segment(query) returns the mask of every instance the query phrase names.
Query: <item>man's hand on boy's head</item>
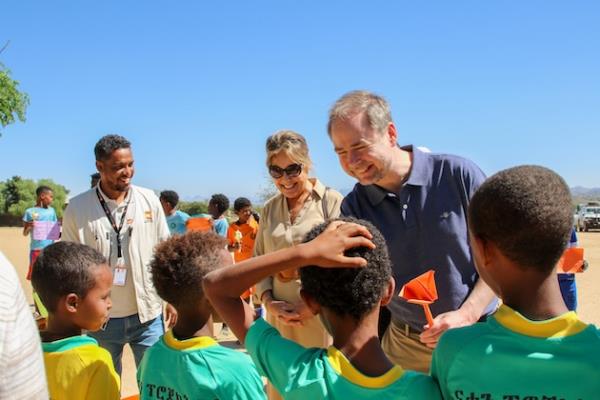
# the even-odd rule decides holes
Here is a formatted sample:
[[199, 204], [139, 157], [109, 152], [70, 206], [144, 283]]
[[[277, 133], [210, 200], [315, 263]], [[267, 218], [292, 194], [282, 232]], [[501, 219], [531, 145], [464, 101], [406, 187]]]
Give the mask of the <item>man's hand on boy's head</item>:
[[340, 221], [334, 221], [318, 236], [309, 242], [302, 244], [304, 253], [310, 265], [317, 265], [323, 267], [362, 267], [366, 266], [366, 260], [361, 257], [348, 257], [343, 254], [347, 250], [356, 247], [366, 247], [372, 249], [376, 248], [374, 244], [370, 239], [373, 237], [366, 227], [358, 224]]

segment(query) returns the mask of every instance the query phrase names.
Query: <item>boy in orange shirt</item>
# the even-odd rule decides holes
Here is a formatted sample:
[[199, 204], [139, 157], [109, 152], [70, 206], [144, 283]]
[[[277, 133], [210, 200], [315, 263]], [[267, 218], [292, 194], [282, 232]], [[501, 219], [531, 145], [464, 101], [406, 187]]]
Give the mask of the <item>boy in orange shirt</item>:
[[251, 257], [253, 252], [254, 243], [258, 229], [258, 224], [252, 216], [252, 205], [249, 199], [243, 197], [235, 199], [234, 206], [234, 213], [238, 216], [238, 220], [230, 225], [227, 232], [228, 246], [228, 250], [234, 253], [234, 261], [238, 263]]
[[[249, 199], [242, 197], [238, 197], [234, 202], [234, 213], [238, 216], [238, 220], [229, 225], [227, 233], [228, 249], [233, 255], [234, 262], [237, 263], [241, 262], [252, 257], [254, 244], [258, 229], [258, 224], [254, 219], [252, 215], [252, 205]], [[243, 299], [248, 300], [253, 293], [253, 287], [241, 294]]]

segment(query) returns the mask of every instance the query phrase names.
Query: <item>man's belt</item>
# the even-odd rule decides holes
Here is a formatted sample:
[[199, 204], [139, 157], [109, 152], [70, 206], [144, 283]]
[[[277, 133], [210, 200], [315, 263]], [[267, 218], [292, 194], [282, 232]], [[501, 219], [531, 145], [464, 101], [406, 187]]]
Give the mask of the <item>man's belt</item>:
[[417, 335], [421, 334], [421, 331], [418, 331], [408, 324], [402, 321], [392, 319], [391, 323], [398, 329], [402, 331], [405, 335], [405, 336], [409, 336], [411, 334], [417, 334]]

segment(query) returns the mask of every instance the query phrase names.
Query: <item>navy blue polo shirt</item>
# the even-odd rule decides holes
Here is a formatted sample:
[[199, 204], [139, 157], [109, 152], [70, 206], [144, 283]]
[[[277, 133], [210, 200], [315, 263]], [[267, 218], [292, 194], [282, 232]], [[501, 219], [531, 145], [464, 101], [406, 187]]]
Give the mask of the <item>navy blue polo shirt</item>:
[[[393, 274], [396, 281], [396, 293], [408, 281], [431, 269], [435, 270], [435, 278], [439, 299], [430, 306], [434, 317], [445, 312], [458, 309], [472, 290], [478, 278], [469, 246], [467, 227], [467, 210], [470, 198], [485, 179], [484, 173], [472, 161], [452, 155], [426, 153], [407, 145], [402, 149], [413, 152], [413, 162], [409, 177], [398, 193], [391, 193], [376, 185], [364, 186], [358, 183], [344, 199], [341, 207], [342, 215], [356, 217], [370, 221], [380, 230], [386, 240], [393, 267]], [[409, 303], [395, 295], [389, 306], [393, 319], [409, 324], [415, 330], [422, 331], [426, 321], [422, 306]], [[494, 301], [485, 313], [491, 312], [495, 305]]]

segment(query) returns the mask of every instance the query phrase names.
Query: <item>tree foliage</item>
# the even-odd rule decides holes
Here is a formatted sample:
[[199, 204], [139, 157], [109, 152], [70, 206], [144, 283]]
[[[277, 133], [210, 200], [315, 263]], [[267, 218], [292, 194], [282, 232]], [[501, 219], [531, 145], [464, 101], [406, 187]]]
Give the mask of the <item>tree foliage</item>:
[[0, 64], [0, 124], [3, 128], [12, 123], [17, 119], [24, 123], [27, 106], [29, 105], [29, 98], [27, 94], [19, 91], [19, 82], [11, 78], [10, 71]]
[[268, 178], [265, 183], [265, 184], [260, 186], [257, 194], [259, 201], [263, 204], [272, 197], [280, 193], [274, 184], [272, 179]]
[[192, 216], [197, 214], [208, 213], [208, 202], [204, 201], [194, 201], [188, 202], [184, 201], [180, 201], [178, 205], [179, 209], [184, 212]]
[[69, 191], [65, 186], [57, 183], [50, 179], [41, 179], [37, 182], [30, 179], [24, 179], [18, 176], [14, 176], [4, 182], [0, 182], [0, 205], [2, 206], [0, 212], [15, 216], [22, 216], [27, 208], [35, 206], [36, 200], [35, 190], [42, 185], [48, 186], [53, 190], [54, 198], [52, 205], [55, 209], [58, 217], [62, 217], [64, 207]]
[[5, 182], [0, 182], [0, 213], [5, 213], [5, 201], [3, 193], [6, 185]]

